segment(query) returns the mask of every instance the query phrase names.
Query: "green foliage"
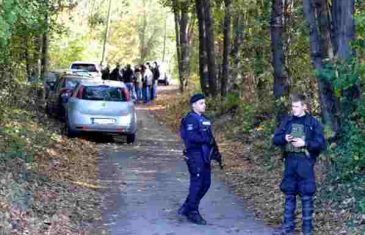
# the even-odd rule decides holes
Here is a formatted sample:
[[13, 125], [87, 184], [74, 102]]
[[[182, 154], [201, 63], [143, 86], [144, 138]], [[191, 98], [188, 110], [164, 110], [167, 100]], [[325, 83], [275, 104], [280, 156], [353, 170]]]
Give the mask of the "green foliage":
[[333, 150], [331, 157], [334, 162], [337, 173], [340, 173], [341, 178], [346, 181], [351, 181], [354, 176], [361, 174], [365, 167], [365, 134], [363, 129], [360, 129], [356, 123], [350, 120], [343, 128], [343, 139], [338, 147]]
[[0, 160], [2, 161], [14, 158], [21, 158], [25, 157], [25, 153], [24, 149], [25, 145], [24, 141], [20, 138], [19, 137], [19, 130], [14, 128], [0, 128], [0, 137], [4, 140], [0, 142], [0, 150], [1, 148]]
[[254, 104], [243, 103], [239, 106], [239, 110], [242, 132], [244, 133], [248, 133], [253, 129], [254, 125], [255, 118], [256, 108]]
[[341, 124], [341, 138], [337, 147], [333, 149], [331, 157], [335, 164], [337, 174], [345, 181], [351, 181], [353, 176], [361, 173], [365, 168], [365, 125], [364, 127], [365, 113], [363, 108], [365, 102], [364, 98], [357, 98], [356, 94], [352, 94], [354, 86], [358, 86], [361, 82], [361, 65], [355, 60], [344, 62], [339, 62], [332, 64], [327, 64], [326, 69], [320, 74], [322, 79], [326, 79], [332, 83], [336, 94], [340, 101], [341, 117], [340, 115]]
[[[352, 202], [345, 206], [356, 212], [365, 213], [365, 199], [363, 196], [365, 192], [365, 134], [365, 100], [362, 88], [364, 83], [365, 67], [363, 60], [365, 46], [364, 42], [365, 30], [365, 21], [364, 14], [359, 14], [356, 18], [358, 35], [358, 39], [352, 44], [357, 51], [358, 56], [349, 61], [344, 61], [328, 62], [322, 72], [318, 74], [320, 78], [329, 81], [333, 86], [336, 95], [340, 102], [340, 108], [341, 112], [340, 116], [341, 128], [340, 139], [337, 143], [330, 146], [328, 154], [331, 161], [330, 180], [332, 185], [339, 185], [335, 188], [325, 189], [324, 195], [330, 195], [334, 197], [338, 197], [339, 201], [343, 200], [343, 192], [346, 192], [354, 198]], [[355, 88], [354, 87], [360, 88], [360, 95]]]
[[[86, 59], [87, 57], [85, 54], [86, 49], [86, 45], [84, 44], [82, 39], [77, 39], [67, 43], [67, 46], [63, 46], [58, 44], [54, 44], [50, 47], [49, 54], [52, 59], [51, 66], [51, 67], [55, 69], [60, 68], [68, 68], [70, 64], [74, 61]], [[63, 40], [61, 38], [61, 37], [56, 37], [55, 39]]]
[[227, 110], [234, 110], [238, 108], [241, 102], [239, 95], [240, 94], [234, 93], [230, 93], [224, 98], [223, 107]]
[[96, 26], [105, 24], [106, 23], [105, 20], [106, 22], [105, 16], [103, 16], [99, 13], [101, 12], [95, 12], [94, 14], [90, 16], [88, 20], [89, 26], [90, 28], [91, 26], [91, 28]]
[[278, 156], [282, 156], [282, 152], [280, 148], [273, 146], [271, 139], [276, 127], [276, 118], [272, 118], [262, 121], [260, 125], [255, 129], [256, 133], [254, 133], [260, 137], [256, 138], [261, 140], [258, 144], [254, 144], [259, 153], [261, 153], [260, 160], [265, 167], [268, 171], [277, 170], [278, 165], [280, 158], [275, 157]]
[[[174, 23], [172, 13], [166, 8], [160, 6], [157, 0], [139, 0], [137, 1], [125, 0], [123, 1], [112, 1], [110, 28], [109, 27], [108, 39], [106, 43], [106, 64], [110, 64], [112, 67], [117, 63], [124, 65], [128, 63], [132, 64], [144, 62], [147, 60], [162, 60], [163, 56], [166, 61], [173, 65], [175, 49]], [[106, 28], [108, 7], [107, 1], [99, 0], [92, 1], [82, 0], [78, 4], [72, 11], [63, 11], [59, 12], [58, 23], [63, 25], [66, 30], [62, 32], [56, 32], [51, 35], [50, 52], [50, 62], [52, 68], [64, 68], [68, 67], [70, 61], [75, 60], [101, 61], [101, 57]], [[166, 24], [166, 46], [164, 51], [163, 49], [165, 32], [165, 22]]]

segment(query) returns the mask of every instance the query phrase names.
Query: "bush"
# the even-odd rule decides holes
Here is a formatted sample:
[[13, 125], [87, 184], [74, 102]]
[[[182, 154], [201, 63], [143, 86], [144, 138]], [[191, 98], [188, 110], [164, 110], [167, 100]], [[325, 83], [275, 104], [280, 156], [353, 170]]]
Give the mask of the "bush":
[[241, 101], [239, 95], [240, 94], [234, 93], [229, 93], [225, 98], [223, 104], [224, 109], [228, 111], [237, 109], [238, 108], [239, 108]]
[[239, 112], [241, 124], [241, 126], [243, 133], [249, 133], [250, 131], [254, 126], [256, 109], [255, 105], [246, 103], [242, 103], [239, 107]]

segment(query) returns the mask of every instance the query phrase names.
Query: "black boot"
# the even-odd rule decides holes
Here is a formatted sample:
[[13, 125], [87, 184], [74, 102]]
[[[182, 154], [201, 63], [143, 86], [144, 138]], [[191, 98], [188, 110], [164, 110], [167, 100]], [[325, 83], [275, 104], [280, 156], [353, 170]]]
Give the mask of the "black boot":
[[275, 230], [274, 231], [272, 234], [273, 235], [294, 235], [294, 232], [288, 232], [283, 228], [279, 228]]
[[312, 235], [313, 233], [312, 217], [313, 211], [313, 197], [311, 196], [303, 196], [301, 197], [302, 205], [302, 231], [304, 235]]
[[284, 215], [283, 223], [282, 227], [277, 229], [273, 232], [273, 235], [286, 235], [293, 234], [293, 232], [295, 228], [295, 220], [296, 200], [296, 195], [288, 194], [286, 195], [285, 196]]
[[284, 216], [283, 224], [283, 228], [286, 232], [290, 232], [294, 231], [295, 227], [295, 219], [296, 201], [296, 195], [293, 195], [289, 194], [285, 196]]
[[207, 223], [202, 217], [199, 213], [198, 211], [194, 211], [190, 212], [187, 216], [188, 220], [193, 223], [200, 225], [206, 225]]
[[178, 215], [183, 216], [187, 216], [189, 212], [187, 209], [185, 202], [179, 209], [178, 211]]

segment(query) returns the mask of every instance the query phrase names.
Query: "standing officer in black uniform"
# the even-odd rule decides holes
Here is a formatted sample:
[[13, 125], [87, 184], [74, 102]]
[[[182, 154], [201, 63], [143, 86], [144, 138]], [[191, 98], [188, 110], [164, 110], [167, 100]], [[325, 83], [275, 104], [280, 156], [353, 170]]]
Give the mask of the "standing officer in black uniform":
[[276, 130], [273, 139], [273, 144], [284, 148], [285, 163], [285, 167], [283, 179], [280, 188], [285, 194], [285, 201], [283, 226], [272, 234], [283, 235], [292, 234], [295, 228], [295, 223], [296, 197], [299, 193], [302, 204], [302, 231], [304, 235], [313, 235], [312, 219], [313, 207], [313, 196], [316, 190], [314, 167], [315, 162], [317, 157], [325, 147], [325, 138], [323, 133], [323, 129], [319, 122], [310, 114], [305, 111], [307, 109], [305, 96], [301, 95], [294, 95], [291, 100], [292, 108], [292, 115], [284, 119], [281, 124]]
[[206, 222], [199, 213], [199, 203], [209, 189], [211, 182], [211, 177], [210, 154], [212, 149], [214, 137], [212, 136], [211, 123], [207, 117], [203, 115], [206, 107], [204, 94], [196, 94], [191, 97], [190, 103], [192, 108], [192, 110], [181, 120], [180, 133], [186, 147], [185, 152], [186, 160], [190, 175], [190, 182], [189, 193], [184, 203], [179, 209], [178, 213], [187, 217], [190, 222], [205, 226]]

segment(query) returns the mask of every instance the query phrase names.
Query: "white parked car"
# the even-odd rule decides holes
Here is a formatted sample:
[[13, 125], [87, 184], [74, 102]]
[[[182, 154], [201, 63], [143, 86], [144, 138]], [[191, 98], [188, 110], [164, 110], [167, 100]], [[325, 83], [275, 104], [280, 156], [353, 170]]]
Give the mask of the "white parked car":
[[69, 98], [66, 106], [65, 125], [66, 134], [71, 137], [81, 132], [98, 132], [119, 134], [127, 136], [127, 143], [134, 143], [137, 127], [137, 120], [134, 103], [130, 98], [127, 88], [123, 82], [115, 81], [98, 81], [82, 80], [75, 89], [71, 97]]
[[76, 62], [72, 62], [70, 66], [71, 71], [79, 72], [82, 71], [87, 71], [93, 78], [102, 80], [101, 79], [102, 75], [101, 71], [101, 67], [99, 63], [95, 62], [79, 61], [74, 61]]

